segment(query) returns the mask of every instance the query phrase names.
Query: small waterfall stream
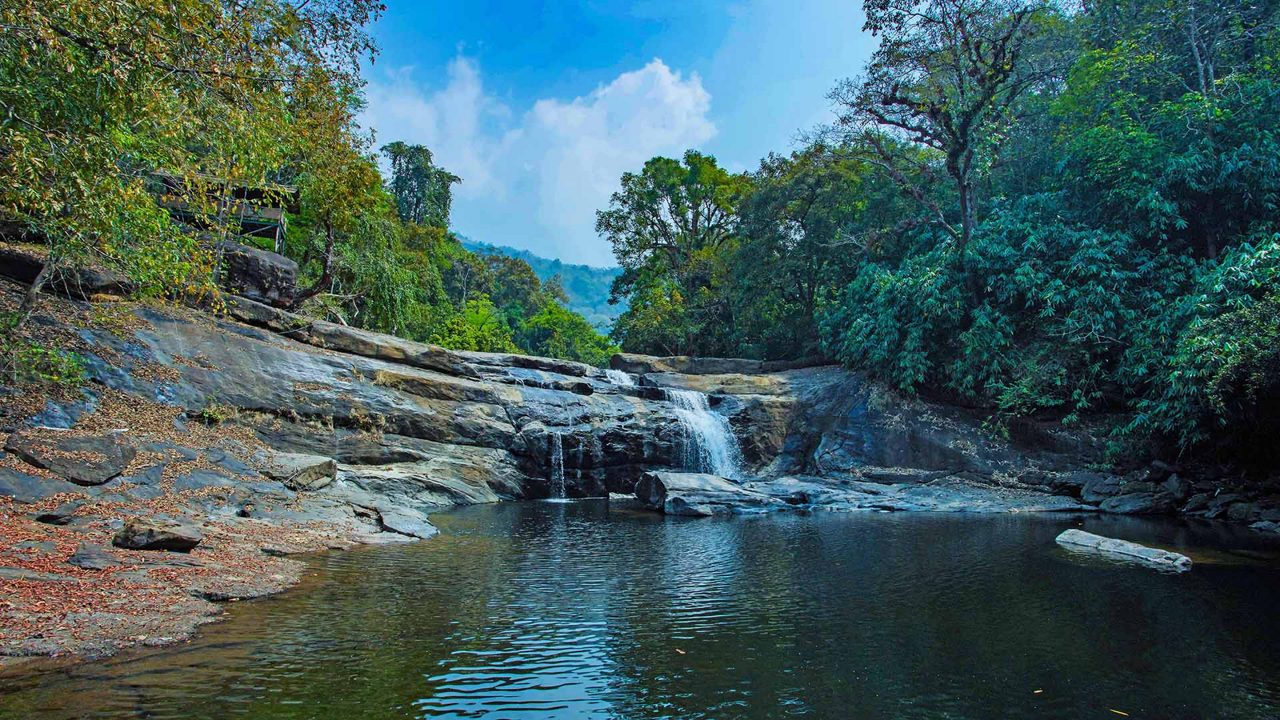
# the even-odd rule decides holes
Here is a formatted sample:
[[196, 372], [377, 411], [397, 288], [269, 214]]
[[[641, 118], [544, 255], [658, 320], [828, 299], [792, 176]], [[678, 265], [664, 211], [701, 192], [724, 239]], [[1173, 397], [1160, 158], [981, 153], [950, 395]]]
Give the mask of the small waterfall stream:
[[727, 478], [735, 479], [740, 476], [741, 452], [727, 418], [711, 410], [708, 398], [704, 393], [690, 390], [666, 389], [665, 394], [674, 406], [683, 434], [683, 458], [686, 471], [712, 473]]
[[605, 369], [605, 374], [611, 384], [621, 387], [635, 387], [635, 380], [627, 373], [623, 371], [612, 369]]
[[550, 499], [566, 499], [563, 448], [563, 439], [561, 433], [555, 432], [550, 434], [551, 452], [551, 476]]
[[[707, 395], [698, 391], [675, 389], [663, 389], [666, 399], [674, 405], [676, 415], [681, 427], [681, 448], [684, 469], [691, 472], [711, 473], [725, 478], [738, 479], [741, 474], [741, 452], [728, 420], [725, 416], [711, 410]], [[606, 369], [604, 373], [611, 384], [621, 387], [636, 387], [635, 379], [629, 374], [620, 370]]]

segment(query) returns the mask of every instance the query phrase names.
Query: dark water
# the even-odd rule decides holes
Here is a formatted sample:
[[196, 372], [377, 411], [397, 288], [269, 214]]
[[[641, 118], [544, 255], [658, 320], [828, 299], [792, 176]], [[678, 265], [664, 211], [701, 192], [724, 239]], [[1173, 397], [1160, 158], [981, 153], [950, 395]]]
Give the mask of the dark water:
[[[786, 718], [1117, 718], [1116, 709], [1134, 718], [1276, 718], [1280, 714], [1280, 573], [1270, 549], [1249, 532], [1103, 518], [878, 514], [684, 521], [609, 509], [603, 503], [499, 505], [437, 515], [443, 536], [418, 545], [360, 550], [318, 557], [306, 586], [275, 599], [237, 605], [229, 619], [186, 646], [0, 680], [0, 718]], [[1183, 576], [1080, 558], [1054, 546], [1056, 533], [1081, 521], [1086, 529], [1193, 550], [1197, 567]]]

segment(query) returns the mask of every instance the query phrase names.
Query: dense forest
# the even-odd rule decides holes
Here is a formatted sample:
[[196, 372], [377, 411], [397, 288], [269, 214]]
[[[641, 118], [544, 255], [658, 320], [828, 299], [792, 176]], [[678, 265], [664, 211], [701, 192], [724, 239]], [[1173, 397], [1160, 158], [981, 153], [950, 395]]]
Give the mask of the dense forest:
[[[435, 164], [430, 149], [395, 141], [379, 146], [355, 121], [363, 103], [360, 67], [377, 53], [367, 28], [384, 8], [371, 0], [295, 3], [279, 0], [227, 3], [187, 0], [162, 4], [124, 0], [105, 4], [74, 2], [57, 6], [37, 1], [6, 3], [0, 11], [0, 98], [6, 111], [0, 121], [0, 173], [13, 181], [0, 188], [0, 221], [6, 236], [44, 245], [49, 256], [24, 308], [4, 321], [12, 331], [29, 312], [41, 286], [70, 266], [100, 266], [126, 274], [141, 297], [166, 297], [215, 305], [220, 241], [238, 234], [226, 211], [239, 187], [275, 188], [298, 196], [282, 243], [237, 237], [298, 261], [301, 289], [291, 309], [303, 314], [466, 350], [527, 352], [603, 364], [615, 348], [582, 317], [566, 308], [564, 290], [554, 281], [542, 283], [525, 261], [497, 254], [468, 252], [448, 229], [452, 186], [463, 180]], [[6, 342], [7, 368], [58, 361], [57, 350]], [[180, 222], [155, 200], [188, 210]], [[156, 177], [177, 178], [157, 190]], [[261, 204], [282, 203], [268, 194]]]
[[765, 158], [755, 172], [734, 175], [700, 152], [653, 160], [622, 178], [622, 188], [598, 215], [597, 230], [611, 241], [624, 272], [613, 291], [631, 302], [613, 332], [624, 348], [636, 352], [787, 358], [825, 355], [910, 393], [927, 392], [993, 410], [996, 417], [1105, 418], [1118, 457], [1213, 451], [1230, 460], [1271, 460], [1280, 420], [1280, 137], [1280, 32], [1275, 1], [1106, 0], [1078, 6], [1009, 0], [867, 0], [865, 26], [880, 42], [868, 65], [829, 94], [840, 120], [807, 133], [800, 148]]
[[[360, 68], [377, 54], [368, 26], [383, 10], [376, 0], [303, 2], [178, 0], [167, 3], [16, 0], [0, 7], [0, 174], [0, 224], [8, 236], [39, 244], [49, 259], [22, 308], [5, 318], [7, 367], [30, 368], [60, 361], [58, 351], [13, 341], [40, 288], [69, 266], [105, 265], [129, 276], [138, 294], [217, 306], [218, 240], [234, 233], [217, 198], [243, 186], [292, 188], [299, 205], [277, 250], [298, 262], [303, 287], [294, 311], [461, 349], [530, 352], [602, 364], [617, 345], [640, 353], [831, 359], [908, 393], [925, 392], [991, 410], [994, 417], [1105, 418], [1118, 453], [1216, 452], [1231, 459], [1261, 460], [1280, 426], [1280, 224], [1276, 215], [1280, 183], [1280, 28], [1274, 1], [1110, 0], [1078, 4], [1020, 0], [866, 0], [866, 28], [880, 43], [869, 63], [830, 91], [838, 122], [806, 130], [796, 148], [768, 156], [753, 173], [731, 173], [702, 152], [655, 158], [626, 175], [596, 224], [622, 266], [610, 290], [624, 308], [609, 340], [569, 307], [562, 282], [541, 279], [522, 258], [468, 251], [449, 230], [451, 187], [465, 180], [436, 165], [429, 148], [375, 141], [355, 121], [363, 104]], [[178, 223], [157, 201], [154, 178], [178, 177], [168, 188], [199, 221]]]

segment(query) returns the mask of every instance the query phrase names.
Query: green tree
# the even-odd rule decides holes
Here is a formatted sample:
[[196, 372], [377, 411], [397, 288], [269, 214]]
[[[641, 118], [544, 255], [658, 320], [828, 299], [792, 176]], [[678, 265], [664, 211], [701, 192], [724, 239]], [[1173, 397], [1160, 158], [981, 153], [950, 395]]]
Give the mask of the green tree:
[[[876, 161], [927, 209], [932, 219], [952, 235], [958, 255], [964, 255], [977, 223], [975, 184], [980, 165], [995, 151], [1010, 120], [1008, 112], [1019, 95], [1039, 79], [1023, 61], [1023, 53], [1045, 3], [1036, 0], [867, 0], [865, 29], [880, 38], [880, 44], [860, 79], [843, 81], [830, 96], [841, 109], [839, 124], [854, 133]], [[953, 185], [959, 212], [949, 214], [938, 200], [913, 181], [913, 175], [928, 175], [930, 156], [899, 152], [886, 135], [935, 151]]]
[[452, 185], [461, 182], [461, 178], [434, 164], [433, 156], [429, 149], [420, 145], [410, 145], [400, 141], [396, 141], [382, 147], [381, 151], [391, 163], [391, 176], [387, 183], [388, 190], [394, 198], [400, 219], [404, 222], [448, 228], [452, 199]]
[[620, 317], [615, 335], [629, 351], [661, 346], [674, 346], [708, 355], [726, 348], [725, 332], [732, 327], [727, 300], [716, 286], [722, 285], [725, 257], [734, 237], [737, 206], [750, 187], [749, 177], [720, 169], [714, 158], [691, 150], [685, 153], [682, 161], [659, 157], [648, 160], [640, 173], [624, 173], [621, 190], [613, 194], [608, 208], [597, 213], [596, 231], [609, 240], [623, 271], [614, 282], [612, 291], [614, 298], [629, 298], [636, 313], [652, 314], [653, 308], [635, 308], [641, 297], [663, 297], [659, 307], [675, 310], [675, 300], [689, 305], [680, 309], [681, 321], [670, 326], [687, 331], [683, 339], [675, 340], [665, 331], [651, 338], [642, 336], [642, 329], [659, 329], [651, 317], [637, 323]]

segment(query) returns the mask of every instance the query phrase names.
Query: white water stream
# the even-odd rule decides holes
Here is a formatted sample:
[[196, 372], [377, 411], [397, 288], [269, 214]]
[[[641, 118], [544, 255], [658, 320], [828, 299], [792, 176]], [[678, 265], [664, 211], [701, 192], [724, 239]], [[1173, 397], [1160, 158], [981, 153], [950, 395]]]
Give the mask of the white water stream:
[[681, 425], [683, 436], [683, 459], [686, 470], [713, 474], [732, 479], [740, 476], [741, 452], [728, 420], [725, 416], [711, 410], [707, 396], [699, 391], [667, 389], [665, 393], [676, 409], [676, 415]]

